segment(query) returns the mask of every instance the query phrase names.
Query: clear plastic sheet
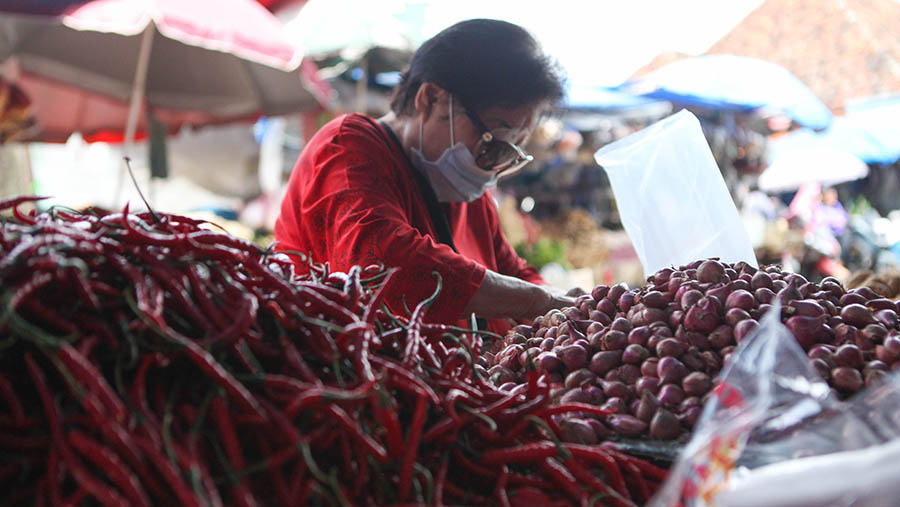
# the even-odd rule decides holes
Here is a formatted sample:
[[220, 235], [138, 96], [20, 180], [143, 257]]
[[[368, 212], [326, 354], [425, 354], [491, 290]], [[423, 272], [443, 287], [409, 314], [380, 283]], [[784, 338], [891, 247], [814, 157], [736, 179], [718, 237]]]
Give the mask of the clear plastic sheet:
[[804, 352], [778, 318], [780, 307], [775, 307], [764, 317], [759, 328], [739, 346], [731, 362], [719, 375], [716, 388], [706, 404], [691, 439], [676, 462], [669, 479], [650, 504], [656, 506], [684, 505], [691, 506], [821, 506], [898, 505], [900, 501], [900, 404], [900, 376], [893, 374], [881, 384], [867, 388], [845, 402], [839, 401], [826, 383], [810, 365]]
[[751, 242], [696, 117], [687, 110], [683, 110], [640, 131], [601, 148], [595, 155], [596, 162], [608, 173], [624, 228], [631, 239], [647, 276], [662, 268], [686, 264], [695, 260], [716, 257], [728, 263], [743, 261], [758, 266]]

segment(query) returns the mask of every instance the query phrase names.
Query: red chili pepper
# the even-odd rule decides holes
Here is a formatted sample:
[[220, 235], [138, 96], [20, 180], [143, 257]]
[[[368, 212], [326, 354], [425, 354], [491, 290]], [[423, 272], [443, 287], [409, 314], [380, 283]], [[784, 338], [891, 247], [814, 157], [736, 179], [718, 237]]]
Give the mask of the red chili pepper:
[[595, 463], [599, 463], [602, 467], [606, 476], [607, 480], [616, 492], [626, 498], [630, 497], [626, 487], [625, 482], [615, 458], [602, 448], [597, 446], [589, 446], [578, 444], [565, 444], [565, 448], [571, 452], [577, 457]]
[[231, 317], [235, 319], [231, 325], [216, 335], [216, 340], [228, 343], [242, 336], [247, 332], [251, 325], [256, 320], [258, 308], [258, 301], [256, 297], [249, 293], [245, 293], [240, 306]]
[[32, 298], [25, 303], [24, 308], [31, 315], [37, 318], [38, 321], [42, 321], [66, 335], [77, 336], [81, 334], [73, 323], [61, 317], [58, 313], [51, 310], [37, 299]]
[[205, 230], [196, 230], [188, 233], [186, 237], [191, 242], [204, 245], [223, 245], [248, 254], [254, 254], [258, 255], [264, 252], [257, 244], [228, 234]]
[[152, 268], [148, 275], [166, 289], [166, 293], [178, 303], [179, 310], [185, 313], [187, 318], [197, 325], [206, 333], [211, 335], [216, 332], [209, 323], [209, 319], [200, 312], [195, 304], [191, 299], [184, 284], [167, 271], [172, 268], [165, 263], [160, 262], [143, 252], [139, 252], [139, 257], [146, 262]]
[[[111, 350], [118, 350], [119, 346], [119, 341], [115, 334], [110, 328], [106, 321], [100, 318], [87, 314], [81, 314], [79, 317], [79, 326], [82, 330], [82, 334], [93, 333], [90, 337], [93, 337], [95, 343], [91, 344], [91, 349], [98, 342], [100, 338], [109, 346]], [[90, 353], [86, 351], [84, 346], [79, 346], [78, 349], [84, 357], [89, 357]], [[89, 338], [83, 338], [86, 340]]]
[[10, 209], [16, 207], [21, 204], [28, 202], [35, 202], [47, 199], [50, 197], [48, 196], [20, 196], [17, 197], [0, 200], [0, 210]]
[[406, 451], [401, 464], [399, 479], [398, 494], [398, 499], [402, 502], [406, 501], [409, 495], [411, 487], [412, 472], [419, 446], [421, 436], [425, 421], [427, 409], [427, 397], [419, 394], [416, 404], [411, 425], [406, 443]]
[[494, 494], [501, 507], [511, 507], [510, 501], [506, 491], [509, 475], [509, 470], [507, 466], [503, 464], [494, 490]]
[[623, 453], [611, 442], [605, 442], [600, 444], [601, 450], [606, 452], [619, 461], [627, 461], [632, 463], [639, 468], [642, 474], [656, 481], [660, 482], [666, 480], [669, 474], [668, 470], [658, 467], [647, 461], [635, 458]]
[[25, 357], [26, 364], [46, 413], [55, 445], [61, 454], [66, 465], [78, 483], [83, 487], [103, 505], [116, 506], [123, 505], [126, 501], [122, 496], [92, 476], [84, 467], [74, 455], [68, 445], [63, 435], [62, 424], [58, 406], [51, 392], [41, 371], [27, 351]]
[[599, 479], [579, 462], [577, 458], [573, 457], [565, 461], [565, 465], [575, 478], [601, 495], [605, 495], [602, 499], [604, 505], [610, 504], [619, 507], [637, 507], [629, 498], [625, 498], [610, 487], [610, 485]]
[[198, 476], [202, 487], [206, 495], [203, 502], [211, 507], [223, 507], [223, 502], [220, 494], [198, 447], [198, 439], [196, 433], [189, 433], [185, 439], [186, 446], [184, 448], [176, 446], [175, 451], [182, 466], [189, 470], [192, 475]]
[[20, 259], [26, 260], [32, 256], [42, 248], [46, 247], [65, 248], [71, 249], [76, 247], [76, 241], [66, 235], [60, 234], [49, 234], [30, 238], [26, 240], [19, 241], [17, 245], [8, 252], [0, 261], [0, 273], [10, 269]]
[[[132, 437], [132, 433], [128, 431], [118, 422], [108, 416], [98, 397], [92, 393], [85, 393], [80, 399], [82, 406], [89, 417], [92, 424], [97, 427], [104, 440], [110, 444], [126, 461], [134, 470], [152, 494], [162, 497], [167, 497], [165, 489], [150, 472], [143, 455]], [[155, 438], [154, 442], [158, 448], [162, 446], [161, 437], [159, 433], [159, 425], [152, 416], [152, 413], [144, 414], [143, 426], [141, 428], [146, 429], [152, 426], [155, 430], [147, 432], [149, 436]]]
[[364, 495], [366, 486], [368, 486], [371, 478], [369, 475], [369, 461], [366, 459], [360, 459], [355, 461], [357, 468], [354, 474], [353, 493], [353, 498], [358, 498]]
[[389, 455], [398, 460], [402, 454], [403, 440], [399, 418], [397, 414], [395, 399], [391, 398], [387, 401], [384, 399], [391, 395], [382, 392], [381, 396], [374, 396], [369, 399], [376, 418], [380, 424], [384, 427], [385, 433], [385, 438]]
[[556, 460], [552, 458], [546, 458], [541, 464], [541, 469], [571, 498], [577, 502], [582, 506], [587, 506], [588, 496], [587, 492], [564, 466]]
[[393, 360], [383, 356], [375, 355], [371, 358], [373, 364], [384, 368], [393, 374], [387, 379], [390, 387], [404, 390], [416, 394], [425, 394], [433, 404], [439, 404], [441, 400], [434, 390], [420, 378], [398, 364]]
[[514, 420], [520, 420], [526, 415], [536, 412], [549, 402], [549, 397], [544, 393], [540, 393], [534, 398], [512, 408], [508, 408], [500, 412], [495, 416], [495, 420], [499, 421]]
[[442, 441], [455, 441], [457, 433], [463, 425], [473, 420], [476, 416], [469, 414], [465, 414], [460, 417], [459, 423], [448, 416], [442, 419], [433, 425], [425, 433], [422, 438], [423, 442], [430, 443], [443, 436]]
[[58, 450], [53, 449], [48, 453], [47, 466], [46, 482], [48, 490], [49, 503], [54, 506], [63, 505], [61, 486], [62, 479], [60, 476], [60, 459]]
[[631, 462], [626, 462], [622, 464], [629, 477], [631, 485], [637, 492], [636, 497], [641, 502], [648, 502], [651, 496], [650, 489], [640, 470]]
[[537, 488], [546, 491], [553, 490], [554, 486], [550, 481], [537, 474], [523, 474], [514, 472], [510, 472], [508, 481], [510, 485], [524, 486]]
[[26, 421], [24, 410], [22, 405], [11, 383], [1, 371], [0, 373], [0, 395], [5, 401], [12, 415], [14, 423], [18, 425], [24, 425]]
[[[208, 260], [225, 263], [242, 263], [248, 260], [248, 255], [243, 251], [227, 246], [220, 244], [213, 244], [209, 245], [198, 243], [189, 238], [187, 239], [190, 248], [187, 252], [184, 246], [179, 253], [183, 257], [188, 252], [191, 257], [199, 257]], [[252, 261], [247, 264], [253, 264]]]
[[87, 302], [89, 307], [95, 310], [100, 310], [100, 304], [98, 299], [91, 289], [87, 279], [81, 271], [73, 268], [68, 270], [68, 273], [80, 297]]
[[[296, 453], [301, 443], [306, 442], [308, 439], [302, 435], [299, 431], [280, 410], [264, 399], [261, 399], [260, 402], [265, 412], [275, 429], [279, 431], [287, 443], [287, 447], [291, 448]], [[323, 427], [321, 431], [327, 430], [329, 428]], [[299, 460], [299, 465], [302, 465], [303, 460]], [[294, 480], [294, 484], [299, 483]]]
[[212, 415], [216, 423], [224, 445], [225, 451], [229, 458], [232, 466], [235, 472], [241, 472], [246, 466], [241, 449], [241, 445], [238, 439], [236, 432], [229, 415], [225, 399], [220, 397], [214, 397], [211, 402], [210, 407]]
[[346, 412], [338, 406], [330, 403], [327, 408], [341, 427], [355, 440], [359, 443], [380, 463], [385, 464], [389, 463], [389, 458], [383, 446], [376, 442], [368, 435], [364, 434], [358, 424], [354, 422]]
[[146, 277], [143, 273], [122, 256], [114, 253], [108, 252], [105, 257], [106, 261], [108, 262], [129, 280], [130, 284], [133, 289], [138, 310], [145, 315], [158, 326], [162, 327], [166, 325], [165, 321], [162, 317], [162, 306], [153, 304], [147, 291], [147, 281], [150, 277]]
[[453, 448], [452, 455], [456, 462], [463, 466], [461, 467], [478, 477], [493, 478], [497, 477], [500, 472], [497, 470], [486, 467], [476, 463], [466, 457], [459, 448]]
[[187, 278], [190, 285], [192, 294], [200, 307], [204, 315], [211, 320], [216, 329], [222, 330], [229, 326], [222, 312], [218, 307], [210, 296], [210, 292], [200, 275], [198, 265], [190, 265], [186, 271]]
[[51, 439], [45, 435], [26, 435], [0, 434], [0, 448], [4, 449], [15, 450], [24, 453], [45, 452], [51, 443]]
[[155, 365], [160, 366], [167, 364], [168, 361], [163, 354], [158, 352], [146, 355], [142, 358], [133, 382], [129, 392], [129, 396], [133, 403], [145, 419], [148, 419], [159, 427], [159, 422], [155, 417], [150, 408], [146, 398], [146, 377], [150, 367]]
[[114, 452], [95, 441], [84, 433], [78, 430], [70, 430], [68, 442], [87, 459], [94, 463], [98, 468], [104, 471], [110, 481], [124, 492], [130, 501], [135, 505], [150, 506], [150, 500], [136, 477], [118, 457]]
[[[267, 477], [275, 487], [275, 491], [278, 496], [278, 503], [282, 505], [290, 505], [292, 501], [290, 489], [283, 474], [283, 469], [284, 461], [280, 461], [277, 457], [272, 454], [273, 450], [269, 438], [263, 433], [256, 433], [256, 441], [265, 459], [265, 463], [267, 471]], [[283, 450], [281, 454], [287, 454]], [[292, 452], [289, 456], [295, 454]], [[289, 449], [286, 451], [293, 451]]]
[[482, 393], [469, 384], [463, 382], [458, 379], [437, 377], [431, 379], [433, 384], [439, 388], [448, 391], [452, 389], [457, 389], [467, 394], [471, 399], [482, 400]]
[[176, 249], [180, 247], [184, 242], [184, 238], [174, 234], [162, 234], [150, 231], [148, 226], [138, 217], [128, 213], [128, 206], [127, 204], [122, 214], [109, 215], [100, 220], [105, 224], [119, 222], [124, 227], [125, 233], [122, 237], [123, 242], [132, 242], [137, 243], [143, 246], [151, 245]]
[[375, 290], [371, 298], [367, 304], [363, 313], [363, 321], [371, 324], [374, 320], [376, 315], [376, 311], [380, 309], [387, 293], [386, 289], [389, 285], [393, 278], [393, 275], [400, 269], [396, 268], [391, 268], [386, 271], [385, 276], [379, 288]]
[[486, 465], [496, 465], [504, 463], [534, 463], [549, 457], [558, 456], [560, 451], [558, 446], [553, 442], [549, 441], [539, 441], [511, 447], [488, 450], [481, 454], [480, 461]]
[[434, 502], [437, 507], [442, 507], [444, 504], [444, 489], [448, 467], [448, 460], [447, 456], [444, 456], [441, 461], [435, 481], [434, 498]]
[[120, 423], [129, 415], [124, 404], [108, 383], [99, 370], [75, 348], [68, 344], [64, 344], [56, 350], [56, 355], [76, 380], [86, 386], [89, 391], [95, 393], [112, 418]]
[[357, 337], [354, 350], [349, 351], [360, 377], [364, 381], [373, 381], [375, 378], [369, 358], [370, 352], [371, 344], [376, 341], [375, 334], [370, 325], [361, 322], [348, 325], [345, 329], [348, 335]]
[[424, 341], [421, 332], [421, 325], [426, 311], [434, 302], [437, 298], [442, 288], [442, 281], [441, 276], [436, 272], [431, 273], [437, 277], [436, 288], [433, 294], [418, 304], [415, 308], [410, 318], [410, 324], [407, 337], [406, 346], [404, 352], [402, 364], [407, 367], [411, 367], [419, 356], [418, 351]]
[[184, 506], [200, 506], [199, 500], [184, 480], [173, 464], [161, 453], [158, 447], [147, 440], [143, 438], [136, 438], [135, 440], [138, 446], [153, 465], [160, 473], [168, 486], [172, 489], [179, 503]]
[[164, 332], [165, 337], [184, 347], [188, 354], [188, 357], [214, 380], [240, 405], [245, 409], [263, 417], [263, 412], [258, 401], [244, 385], [239, 382], [208, 352], [192, 340], [183, 336], [174, 330], [170, 329]]
[[444, 481], [444, 490], [460, 500], [465, 505], [482, 505], [490, 503], [487, 498], [471, 491], [457, 486], [449, 481]]
[[26, 417], [21, 421], [15, 421], [12, 416], [5, 414], [0, 414], [0, 430], [15, 431], [26, 430], [33, 426], [41, 424], [41, 419], [34, 417]]
[[[240, 474], [246, 467], [241, 449], [241, 445], [227, 409], [224, 398], [216, 397], [212, 401], [210, 407], [218, 428], [225, 450], [230, 462], [233, 473]], [[259, 504], [250, 491], [245, 480], [239, 478], [238, 483], [234, 485], [234, 500], [241, 505], [252, 506]]]
[[486, 406], [481, 409], [482, 413], [490, 417], [499, 412], [507, 408], [517, 401], [521, 394], [520, 392], [512, 391], [508, 393], [503, 393], [503, 397]]
[[458, 424], [460, 424], [460, 417], [456, 411], [455, 403], [459, 400], [467, 401], [471, 403], [474, 401], [468, 394], [456, 388], [452, 388], [447, 393], [444, 399], [444, 406], [449, 416]]
[[374, 382], [366, 382], [351, 390], [347, 390], [322, 386], [317, 386], [300, 392], [283, 411], [287, 417], [292, 420], [298, 415], [301, 410], [313, 407], [317, 407], [324, 402], [331, 401], [362, 401], [372, 394], [374, 386]]
[[14, 310], [39, 290], [48, 285], [53, 281], [53, 276], [48, 273], [42, 272], [34, 272], [24, 284], [17, 288], [10, 299], [7, 304], [8, 308]]

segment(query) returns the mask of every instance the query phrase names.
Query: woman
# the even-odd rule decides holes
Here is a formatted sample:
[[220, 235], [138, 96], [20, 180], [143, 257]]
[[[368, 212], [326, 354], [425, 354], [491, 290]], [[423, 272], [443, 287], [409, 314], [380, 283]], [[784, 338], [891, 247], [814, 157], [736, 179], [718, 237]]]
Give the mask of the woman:
[[274, 233], [281, 249], [308, 252], [315, 262], [328, 262], [335, 271], [378, 262], [400, 268], [387, 290], [387, 302], [394, 312], [423, 300], [435, 291], [437, 272], [444, 286], [427, 314], [427, 320], [450, 323], [474, 315], [492, 320], [489, 329], [502, 333], [509, 327], [502, 319], [524, 320], [574, 303], [574, 299], [545, 285], [538, 272], [516, 255], [501, 232], [497, 212], [486, 190], [494, 185], [500, 175], [514, 172], [532, 159], [521, 148], [542, 115], [563, 96], [559, 75], [526, 30], [504, 21], [477, 19], [455, 24], [421, 45], [391, 99], [391, 112], [377, 121], [362, 114], [342, 115], [321, 128], [305, 147], [292, 174]]

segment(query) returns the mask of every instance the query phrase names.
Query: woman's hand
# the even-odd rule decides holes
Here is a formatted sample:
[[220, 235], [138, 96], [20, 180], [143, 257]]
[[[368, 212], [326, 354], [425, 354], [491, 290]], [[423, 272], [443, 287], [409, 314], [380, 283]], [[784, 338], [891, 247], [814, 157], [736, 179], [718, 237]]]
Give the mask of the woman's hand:
[[468, 315], [472, 313], [485, 318], [512, 318], [518, 320], [529, 320], [545, 313], [551, 309], [574, 306], [575, 297], [561, 290], [550, 286], [533, 284], [520, 279], [504, 275], [488, 270], [482, 283], [469, 302], [464, 311], [463, 315]]

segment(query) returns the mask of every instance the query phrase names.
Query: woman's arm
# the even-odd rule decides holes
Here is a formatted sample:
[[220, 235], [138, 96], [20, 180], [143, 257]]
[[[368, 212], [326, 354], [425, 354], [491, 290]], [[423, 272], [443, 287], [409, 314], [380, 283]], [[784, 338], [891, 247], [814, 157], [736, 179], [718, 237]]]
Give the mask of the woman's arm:
[[518, 320], [532, 319], [554, 308], [562, 308], [568, 306], [574, 306], [575, 299], [564, 294], [560, 291], [545, 285], [538, 285], [513, 277], [487, 270], [481, 284], [467, 304], [462, 315], [463, 318], [472, 313], [485, 318], [505, 318], [510, 317]]

